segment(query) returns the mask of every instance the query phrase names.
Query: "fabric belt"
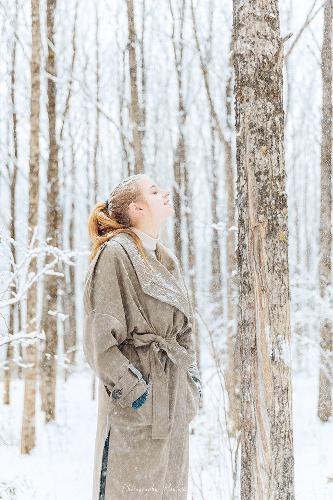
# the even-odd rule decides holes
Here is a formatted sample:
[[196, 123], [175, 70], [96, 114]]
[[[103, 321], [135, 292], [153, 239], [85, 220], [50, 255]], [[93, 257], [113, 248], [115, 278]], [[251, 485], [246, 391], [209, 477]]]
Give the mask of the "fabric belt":
[[169, 431], [169, 393], [167, 376], [158, 355], [158, 350], [163, 350], [172, 362], [186, 371], [192, 365], [192, 359], [185, 348], [179, 345], [175, 337], [167, 339], [157, 334], [151, 333], [138, 334], [134, 332], [132, 338], [126, 340], [126, 343], [132, 344], [137, 348], [149, 346], [149, 350], [144, 353], [139, 349], [138, 352], [139, 357], [148, 357], [151, 380], [153, 388], [152, 393], [153, 416], [152, 433], [152, 439], [164, 439], [168, 437]]

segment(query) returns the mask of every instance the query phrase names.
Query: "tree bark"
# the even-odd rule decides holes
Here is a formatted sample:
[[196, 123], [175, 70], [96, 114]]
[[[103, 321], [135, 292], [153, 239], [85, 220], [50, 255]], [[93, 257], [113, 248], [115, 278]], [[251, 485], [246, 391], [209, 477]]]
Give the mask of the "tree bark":
[[234, 61], [236, 82], [235, 91], [237, 170], [238, 239], [237, 254], [239, 277], [239, 329], [241, 370], [241, 499], [279, 500], [294, 499], [294, 473], [290, 336], [290, 301], [288, 255], [288, 214], [284, 152], [283, 76], [282, 69], [284, 42], [280, 36], [278, 0], [265, 0], [259, 3], [234, 0], [233, 23], [235, 48]]
[[320, 295], [324, 303], [324, 316], [320, 328], [320, 362], [318, 408], [318, 416], [323, 421], [327, 421], [332, 414], [332, 350], [332, 323], [326, 312], [329, 308], [329, 293], [331, 289], [331, 257], [332, 237], [331, 230], [332, 218], [331, 214], [332, 208], [331, 190], [332, 162], [332, 42], [332, 1], [328, 0], [325, 5], [324, 12], [324, 28], [322, 50], [322, 120], [321, 124], [322, 130], [321, 157], [321, 200], [320, 223], [320, 261], [319, 266], [320, 288]]
[[186, 112], [184, 102], [183, 69], [183, 54], [184, 50], [183, 39], [184, 15], [184, 1], [182, 1], [178, 18], [179, 18], [179, 42], [177, 42], [175, 33], [176, 31], [176, 19], [171, 2], [169, 2], [170, 13], [172, 20], [172, 32], [171, 37], [176, 75], [177, 80], [178, 98], [178, 136], [177, 143], [173, 165], [174, 182], [172, 195], [175, 212], [175, 220], [173, 229], [174, 235], [174, 241], [175, 253], [179, 260], [183, 264], [183, 240], [182, 242], [183, 228], [182, 204], [181, 202], [184, 189], [184, 171], [186, 163], [186, 156], [184, 130], [186, 119]]
[[[30, 242], [38, 224], [39, 177], [39, 165], [40, 145], [39, 141], [40, 127], [40, 62], [41, 52], [40, 29], [39, 0], [31, 0], [32, 34], [31, 74], [30, 135], [29, 180], [29, 209], [28, 220], [29, 230], [28, 237]], [[36, 374], [37, 352], [35, 342], [31, 342], [23, 351], [26, 365], [24, 372], [25, 381], [24, 392], [23, 415], [21, 430], [21, 453], [29, 453], [35, 447], [35, 424]], [[37, 303], [37, 288], [36, 282], [28, 289], [27, 304], [27, 334], [31, 333], [37, 329], [36, 307]], [[32, 258], [29, 264], [29, 273], [36, 274], [37, 270], [36, 258]]]
[[136, 35], [134, 17], [134, 9], [133, 0], [127, 0], [128, 26], [128, 43], [129, 65], [131, 100], [130, 107], [130, 116], [133, 134], [133, 140], [135, 163], [135, 174], [139, 174], [144, 172], [144, 164], [142, 146], [144, 132], [143, 123], [143, 113], [139, 102], [138, 87], [138, 83], [136, 51]]
[[[47, 73], [49, 74], [47, 87], [49, 132], [49, 156], [47, 174], [47, 207], [46, 222], [48, 243], [58, 249], [61, 242], [62, 217], [59, 202], [58, 146], [56, 136], [56, 56], [54, 48], [54, 17], [56, 6], [56, 0], [47, 0], [47, 22], [48, 44]], [[42, 408], [45, 412], [45, 424], [55, 419], [55, 402], [57, 367], [56, 358], [58, 342], [57, 325], [58, 291], [60, 287], [58, 283], [59, 277], [53, 274], [47, 274], [45, 278], [43, 299], [42, 324], [46, 339], [41, 365], [43, 381], [43, 404]], [[46, 264], [53, 260], [54, 256], [48, 253], [46, 257]], [[60, 268], [57, 264], [54, 271], [59, 272]]]
[[[13, 169], [12, 173], [8, 170], [10, 181], [10, 225], [9, 229], [10, 237], [16, 242], [16, 228], [15, 224], [16, 220], [16, 207], [15, 203], [16, 191], [16, 184], [18, 167], [17, 166], [18, 149], [17, 136], [17, 119], [15, 93], [16, 67], [16, 35], [18, 11], [17, 0], [15, 0], [15, 9], [14, 32], [12, 52], [11, 69], [11, 95], [12, 117], [13, 151], [14, 155]], [[10, 403], [10, 388], [13, 365], [13, 357], [14, 349], [13, 345], [10, 341], [7, 346], [6, 355], [6, 362], [4, 368], [4, 382], [3, 403], [9, 405]], [[9, 313], [9, 333], [10, 335], [14, 334], [14, 327], [15, 311], [20, 309], [20, 303], [11, 305]], [[16, 261], [16, 246], [12, 242], [10, 243], [13, 262], [14, 264]], [[13, 283], [12, 293], [17, 293], [16, 285]], [[11, 265], [11, 272], [14, 272], [14, 265]], [[20, 313], [18, 317], [20, 324]]]

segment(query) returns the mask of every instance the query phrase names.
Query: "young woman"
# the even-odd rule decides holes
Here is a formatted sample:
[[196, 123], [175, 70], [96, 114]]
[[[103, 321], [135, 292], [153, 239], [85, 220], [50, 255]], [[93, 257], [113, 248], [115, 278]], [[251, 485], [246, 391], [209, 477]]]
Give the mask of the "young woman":
[[92, 240], [92, 252], [83, 295], [85, 314], [83, 348], [87, 361], [99, 379], [98, 400], [98, 412], [93, 483], [93, 500], [151, 500], [187, 500], [188, 468], [189, 424], [198, 412], [201, 395], [201, 383], [197, 367], [192, 332], [193, 312], [179, 263], [173, 252], [160, 242], [159, 235], [163, 223], [173, 212], [168, 191], [161, 189], [145, 174], [127, 177], [114, 189], [106, 201], [96, 205], [89, 219], [89, 233]]

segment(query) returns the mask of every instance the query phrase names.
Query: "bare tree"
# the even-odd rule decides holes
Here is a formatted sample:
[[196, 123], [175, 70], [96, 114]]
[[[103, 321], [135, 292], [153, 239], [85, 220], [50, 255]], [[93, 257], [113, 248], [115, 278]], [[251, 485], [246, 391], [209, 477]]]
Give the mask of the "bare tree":
[[144, 173], [144, 161], [143, 157], [142, 144], [144, 132], [143, 125], [143, 112], [139, 102], [138, 85], [138, 77], [137, 72], [138, 66], [136, 56], [136, 36], [134, 16], [134, 9], [133, 0], [127, 0], [128, 35], [129, 74], [130, 80], [131, 101], [129, 110], [130, 112], [130, 121], [132, 126], [135, 163], [135, 174]]
[[295, 498], [294, 487], [294, 473], [290, 336], [290, 301], [288, 255], [288, 214], [284, 149], [283, 72], [282, 74], [284, 42], [280, 35], [278, 0], [265, 0], [259, 4], [234, 0], [233, 25], [234, 32], [235, 104], [236, 116], [238, 236], [237, 254], [239, 273], [239, 329], [241, 368], [241, 497], [245, 500], [255, 499], [288, 500]]
[[[332, 239], [331, 229], [332, 219], [332, 199], [331, 194], [332, 164], [332, 1], [328, 0], [325, 5], [324, 12], [324, 27], [322, 49], [322, 112], [321, 131], [322, 135], [321, 150], [321, 198], [320, 221], [320, 262], [319, 266], [320, 288], [320, 297], [328, 299], [331, 288], [331, 261]], [[318, 406], [318, 416], [323, 421], [327, 421], [332, 414], [332, 385], [331, 381], [332, 371], [332, 362], [330, 356], [332, 352], [332, 323], [326, 312], [329, 308], [324, 302], [324, 316], [321, 321], [320, 334], [320, 346], [321, 350], [320, 361]]]
[[[174, 179], [173, 194], [173, 201], [175, 212], [175, 220], [173, 228], [175, 252], [180, 262], [183, 262], [182, 239], [183, 229], [182, 204], [181, 206], [182, 193], [184, 190], [184, 172], [186, 160], [184, 129], [186, 121], [186, 113], [184, 101], [183, 66], [183, 59], [184, 47], [183, 38], [185, 7], [185, 0], [181, 1], [179, 16], [175, 15], [171, 0], [169, 0], [169, 5], [172, 21], [172, 29], [171, 38], [174, 58], [174, 62], [177, 80], [178, 98], [177, 107], [178, 105], [178, 137], [173, 166]], [[176, 39], [176, 17], [179, 19], [179, 40]]]
[[100, 53], [99, 30], [99, 19], [98, 4], [99, 3], [95, 2], [95, 21], [96, 25], [95, 30], [95, 56], [96, 66], [95, 70], [96, 92], [96, 102], [97, 104], [95, 112], [96, 113], [95, 122], [95, 140], [93, 156], [93, 162], [94, 184], [95, 182], [94, 190], [95, 198], [94, 203], [98, 202], [97, 201], [97, 195], [99, 191], [98, 180], [98, 171], [97, 158], [99, 149], [100, 135], [100, 112], [99, 108], [100, 98]]
[[[31, 67], [31, 71], [30, 138], [29, 181], [29, 212], [28, 216], [29, 234], [29, 242], [33, 238], [33, 232], [37, 229], [38, 221], [39, 177], [39, 166], [40, 144], [39, 140], [40, 128], [40, 61], [41, 55], [39, 0], [31, 0], [32, 38]], [[37, 357], [36, 345], [34, 341], [31, 344], [27, 345], [24, 351], [24, 358], [26, 365], [24, 371], [25, 380], [23, 414], [21, 433], [21, 453], [28, 453], [34, 448], [35, 444], [36, 371]], [[28, 289], [27, 304], [27, 334], [33, 333], [37, 328], [36, 307], [37, 303], [36, 282]], [[37, 266], [36, 259], [31, 259], [29, 266], [29, 271], [35, 275], [37, 271]]]
[[[70, 112], [73, 90], [74, 69], [77, 56], [77, 39], [78, 0], [76, 0], [74, 14], [72, 37], [72, 55], [70, 69], [70, 77], [62, 119], [60, 133], [60, 144], [64, 154], [66, 145], [69, 145], [70, 153], [69, 158], [68, 177], [66, 172], [63, 176], [63, 184], [62, 188], [65, 192], [65, 183], [69, 185], [69, 191], [70, 200], [68, 217], [70, 221], [69, 228], [69, 246], [70, 250], [74, 250], [75, 243], [74, 239], [75, 231], [75, 220], [77, 185], [76, 156], [74, 148], [74, 139], [72, 131], [73, 124], [70, 118]], [[69, 372], [68, 367], [76, 364], [77, 337], [76, 312], [75, 295], [76, 297], [75, 282], [75, 277], [76, 267], [72, 265], [66, 266], [62, 262], [60, 263], [64, 277], [62, 283], [64, 287], [61, 291], [62, 309], [65, 315], [64, 322], [63, 342], [65, 357], [65, 368], [64, 375], [66, 381]], [[65, 129], [68, 130], [68, 142], [63, 143]], [[64, 171], [67, 166], [64, 165]]]
[[[18, 153], [17, 130], [17, 118], [15, 92], [16, 70], [16, 50], [17, 42], [16, 37], [18, 10], [17, 0], [15, 0], [14, 34], [13, 41], [11, 63], [11, 95], [12, 117], [13, 151], [13, 160], [12, 173], [8, 164], [7, 163], [8, 177], [10, 180], [10, 225], [9, 232], [12, 239], [11, 244], [10, 242], [13, 259], [11, 266], [11, 272], [14, 272], [14, 264], [16, 261], [16, 248], [13, 243], [16, 239], [16, 228], [15, 224], [16, 218], [16, 206], [15, 201], [17, 174], [18, 169], [17, 164]], [[10, 386], [13, 364], [13, 346], [10, 342], [7, 347], [6, 358], [6, 365], [4, 371], [4, 387], [3, 400], [4, 404], [10, 404]], [[14, 335], [14, 322], [15, 312], [20, 306], [20, 304], [12, 304], [9, 309], [9, 334]], [[15, 294], [17, 291], [15, 285], [12, 290]], [[20, 313], [18, 316], [20, 322]]]
[[[48, 50], [47, 65], [48, 81], [47, 85], [49, 133], [49, 155], [47, 173], [47, 196], [46, 233], [49, 244], [58, 248], [61, 242], [62, 214], [59, 203], [58, 145], [56, 135], [56, 57], [54, 43], [54, 17], [56, 6], [56, 0], [47, 0], [47, 20]], [[57, 367], [56, 358], [58, 339], [57, 324], [58, 290], [60, 286], [58, 282], [59, 278], [55, 272], [45, 276], [41, 325], [45, 335], [46, 340], [41, 365], [41, 375], [43, 379], [42, 402], [42, 408], [45, 412], [45, 423], [55, 419], [55, 398]], [[52, 257], [47, 253], [46, 264]], [[59, 271], [60, 267], [56, 266], [55, 271]]]

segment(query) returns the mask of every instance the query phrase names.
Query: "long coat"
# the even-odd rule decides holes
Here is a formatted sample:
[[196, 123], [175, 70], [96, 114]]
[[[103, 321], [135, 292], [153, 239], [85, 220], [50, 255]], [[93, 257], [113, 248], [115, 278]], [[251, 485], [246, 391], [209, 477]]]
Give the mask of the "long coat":
[[[149, 268], [145, 263], [133, 239], [127, 233], [119, 233], [101, 246], [91, 263], [86, 277], [83, 298], [85, 313], [83, 340], [83, 350], [88, 363], [99, 379], [98, 392], [98, 412], [93, 475], [93, 500], [158, 500], [186, 500], [188, 487], [189, 443], [189, 424], [199, 410], [199, 390], [189, 374], [197, 371], [192, 331], [193, 311], [178, 260], [171, 250], [158, 241], [161, 261], [148, 254]], [[139, 409], [133, 409], [130, 404], [148, 388], [149, 392], [145, 403]]]

